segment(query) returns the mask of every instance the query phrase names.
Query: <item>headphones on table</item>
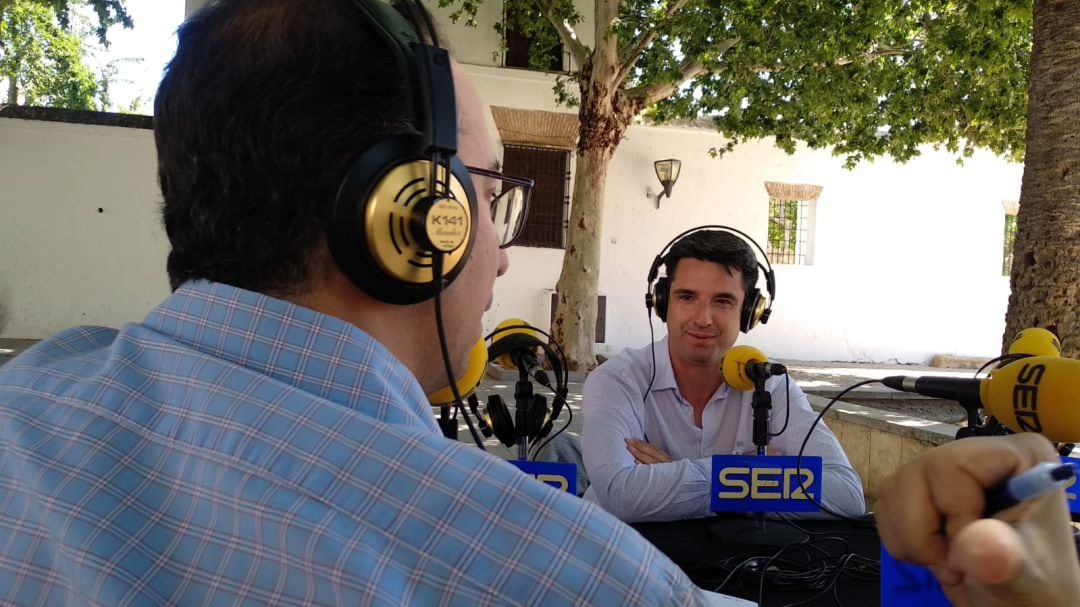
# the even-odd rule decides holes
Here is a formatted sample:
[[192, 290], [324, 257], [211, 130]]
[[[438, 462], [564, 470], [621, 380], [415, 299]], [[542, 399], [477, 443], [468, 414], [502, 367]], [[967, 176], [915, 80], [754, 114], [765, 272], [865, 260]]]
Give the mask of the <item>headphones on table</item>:
[[404, 89], [412, 104], [413, 123], [424, 126], [420, 134], [387, 135], [355, 155], [327, 210], [327, 232], [330, 252], [342, 272], [363, 292], [385, 303], [404, 305], [431, 299], [460, 273], [473, 245], [477, 223], [477, 199], [469, 173], [456, 155], [458, 142], [456, 102], [449, 55], [434, 39], [431, 45], [422, 43], [412, 25], [392, 7], [377, 0], [354, 0], [373, 30], [386, 44], [400, 74], [405, 74]]
[[[558, 353], [537, 333], [543, 333], [536, 328], [514, 318], [502, 323], [485, 338], [492, 342], [487, 351], [488, 359], [493, 360], [503, 358], [505, 366], [518, 366], [519, 362], [508, 362], [514, 350], [525, 345], [543, 350], [546, 359], [551, 367], [551, 374], [555, 380], [554, 386], [547, 386], [554, 394], [551, 406], [543, 394], [533, 394], [530, 406], [530, 417], [526, 434], [531, 441], [546, 437], [552, 430], [554, 421], [560, 415], [568, 393], [566, 368], [561, 348]], [[474, 402], [470, 401], [470, 407], [479, 420], [480, 429], [485, 437], [495, 436], [505, 447], [512, 447], [516, 442], [520, 430], [504, 399], [498, 394], [490, 394], [487, 399], [486, 406], [479, 412]]]
[[704, 225], [682, 232], [668, 242], [655, 258], [648, 273], [645, 300], [646, 307], [650, 314], [654, 309], [658, 318], [666, 322], [671, 284], [671, 279], [667, 276], [658, 276], [661, 268], [666, 263], [666, 256], [671, 247], [685, 237], [701, 231], [714, 230], [733, 234], [752, 247], [751, 249], [758, 260], [757, 265], [766, 279], [767, 299], [757, 287], [746, 293], [740, 313], [740, 330], [745, 333], [749, 331], [757, 325], [767, 323], [775, 297], [775, 274], [765, 252], [759, 244], [742, 231], [724, 225]]

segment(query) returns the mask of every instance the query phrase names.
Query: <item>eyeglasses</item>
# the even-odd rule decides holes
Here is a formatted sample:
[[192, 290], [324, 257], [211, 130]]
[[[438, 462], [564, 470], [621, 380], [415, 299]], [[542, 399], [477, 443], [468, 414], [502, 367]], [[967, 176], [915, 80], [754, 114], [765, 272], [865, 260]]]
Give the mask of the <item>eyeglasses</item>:
[[490, 197], [491, 216], [494, 223], [500, 248], [508, 248], [519, 236], [524, 226], [533, 187], [535, 181], [505, 175], [499, 172], [473, 167], [466, 167], [470, 174], [477, 177], [478, 195], [482, 197], [486, 195]]

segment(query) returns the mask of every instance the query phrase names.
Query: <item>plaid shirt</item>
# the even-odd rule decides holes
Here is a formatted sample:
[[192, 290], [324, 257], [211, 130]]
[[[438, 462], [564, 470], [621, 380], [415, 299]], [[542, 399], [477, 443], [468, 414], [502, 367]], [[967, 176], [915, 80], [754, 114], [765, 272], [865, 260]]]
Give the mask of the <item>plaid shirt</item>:
[[680, 570], [633, 531], [593, 505], [545, 487], [501, 460], [441, 436], [420, 386], [407, 369], [373, 338], [337, 319], [261, 295], [203, 281], [183, 286], [140, 323], [119, 329], [76, 327], [43, 341], [0, 369], [0, 604], [33, 605], [209, 604], [686, 605], [705, 600]]

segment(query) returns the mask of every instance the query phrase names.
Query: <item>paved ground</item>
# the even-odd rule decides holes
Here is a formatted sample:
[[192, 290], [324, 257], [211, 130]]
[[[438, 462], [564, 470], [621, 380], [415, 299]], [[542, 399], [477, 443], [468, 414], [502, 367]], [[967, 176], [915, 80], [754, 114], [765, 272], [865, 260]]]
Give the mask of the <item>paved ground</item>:
[[[911, 365], [832, 362], [778, 361], [786, 364], [792, 377], [805, 392], [829, 398], [836, 396], [843, 390], [859, 382], [879, 379], [891, 375], [941, 375], [959, 377], [971, 377], [975, 372], [967, 369], [944, 369], [935, 367]], [[894, 391], [878, 383], [853, 389], [843, 400], [915, 417], [955, 424], [964, 419], [964, 410], [954, 403]], [[513, 409], [515, 373], [502, 372], [486, 378], [477, 392], [480, 405], [485, 404], [489, 395], [499, 394]], [[581, 434], [581, 381], [572, 381], [569, 385], [570, 392], [568, 403], [573, 419], [567, 431], [574, 434]], [[32, 344], [35, 340], [0, 339], [0, 366], [19, 352]], [[516, 457], [517, 449], [509, 450], [492, 437], [483, 442], [493, 453], [505, 457]], [[459, 439], [470, 441], [469, 433], [464, 421], [459, 419]], [[550, 404], [551, 393], [536, 385], [536, 392], [547, 395]], [[569, 416], [564, 412], [561, 420], [567, 420]]]

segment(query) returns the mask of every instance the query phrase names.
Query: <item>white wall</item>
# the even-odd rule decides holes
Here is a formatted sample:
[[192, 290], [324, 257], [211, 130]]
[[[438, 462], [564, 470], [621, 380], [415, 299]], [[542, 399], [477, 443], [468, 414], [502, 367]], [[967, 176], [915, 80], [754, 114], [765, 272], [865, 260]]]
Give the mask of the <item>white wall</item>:
[[[645, 343], [650, 335], [643, 302], [646, 275], [653, 258], [673, 235], [696, 225], [716, 223], [737, 227], [765, 245], [768, 211], [765, 181], [816, 184], [824, 188], [817, 202], [814, 261], [813, 266], [777, 266], [777, 300], [771, 321], [741, 339], [783, 359], [925, 362], [935, 354], [993, 357], [1000, 347], [1009, 290], [1007, 277], [1000, 276], [1005, 199], [1018, 200], [1022, 167], [981, 152], [958, 167], [950, 154], [929, 150], [904, 166], [886, 161], [864, 163], [847, 172], [828, 152], [803, 150], [791, 157], [762, 140], [745, 144], [720, 159], [709, 158], [706, 150], [723, 142], [717, 134], [688, 129], [633, 126], [616, 154], [608, 176], [604, 216], [600, 292], [607, 295], [607, 343], [601, 353]], [[511, 250], [511, 270], [496, 286], [495, 319], [514, 315], [546, 326], [548, 312], [546, 291], [555, 287], [561, 264], [561, 251], [519, 247]], [[660, 189], [652, 168], [653, 160], [672, 156], [683, 160], [682, 173], [670, 199], [664, 197], [659, 208], [644, 193]], [[497, 99], [497, 88], [483, 91], [489, 99]], [[663, 325], [654, 319], [657, 335], [663, 335]]]
[[[646, 273], [653, 257], [674, 234], [698, 224], [719, 223], [739, 228], [764, 243], [767, 220], [766, 180], [823, 185], [818, 205], [813, 266], [777, 266], [778, 295], [772, 321], [745, 338], [778, 359], [923, 362], [936, 353], [991, 357], [999, 348], [1008, 293], [1007, 279], [1000, 275], [1004, 199], [1018, 199], [1021, 167], [980, 153], [959, 168], [949, 154], [930, 152], [904, 166], [888, 162], [863, 163], [850, 172], [826, 152], [804, 151], [791, 157], [762, 141], [745, 144], [721, 159], [711, 159], [705, 151], [721, 142], [717, 134], [689, 129], [633, 126], [613, 161], [607, 187], [600, 289], [608, 298], [608, 344], [601, 352], [642, 344], [649, 338], [643, 303]], [[168, 292], [164, 269], [167, 246], [157, 215], [159, 199], [150, 131], [0, 118], [0, 260], [0, 308], [6, 315], [2, 337], [40, 337], [75, 324], [119, 325], [140, 318]], [[548, 297], [561, 269], [562, 250], [517, 247], [510, 250], [511, 269], [498, 283], [488, 326], [515, 315], [546, 327]], [[651, 161], [670, 156], [683, 159], [683, 171], [671, 197], [658, 208], [645, 191], [658, 191]]]
[[141, 318], [168, 293], [168, 282], [164, 272], [167, 242], [157, 216], [161, 199], [156, 179], [156, 160], [151, 130], [10, 119], [0, 119], [0, 262], [0, 317], [0, 336], [35, 339], [76, 324], [118, 325]]

